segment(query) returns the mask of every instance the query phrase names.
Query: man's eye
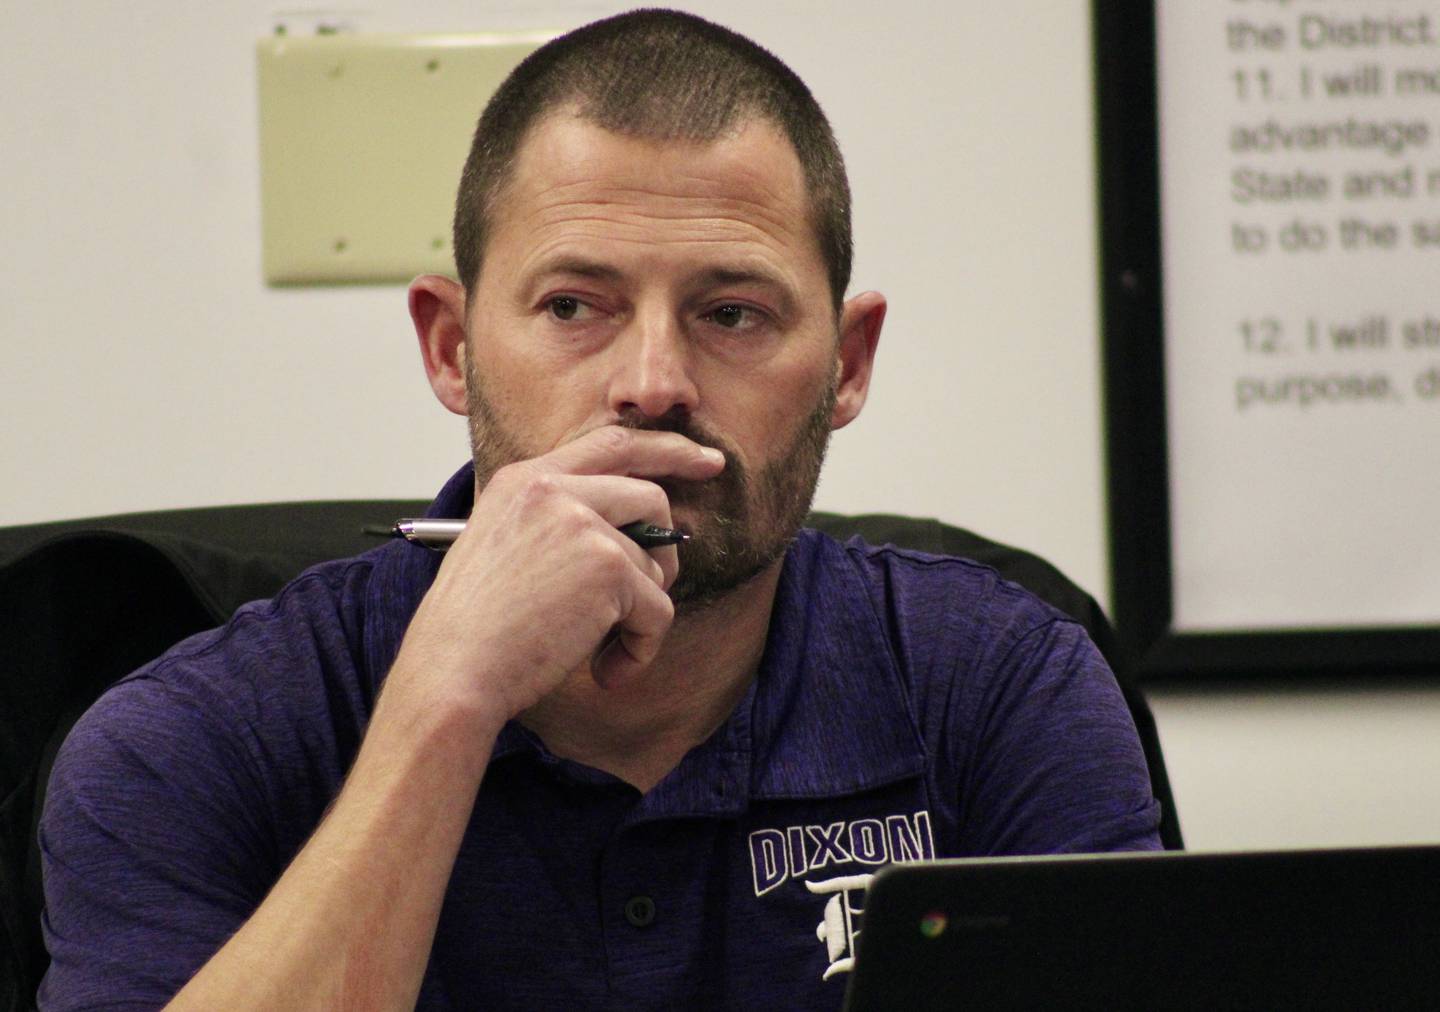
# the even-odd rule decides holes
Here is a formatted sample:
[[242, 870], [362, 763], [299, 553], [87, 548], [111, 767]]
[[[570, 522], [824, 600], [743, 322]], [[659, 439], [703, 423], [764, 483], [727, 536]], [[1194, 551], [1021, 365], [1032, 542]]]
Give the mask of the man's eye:
[[580, 315], [583, 305], [578, 299], [570, 296], [558, 296], [549, 299], [547, 305], [552, 316], [563, 321], [570, 321]]
[[757, 321], [757, 313], [748, 307], [736, 304], [724, 304], [706, 313], [705, 317], [722, 327], [729, 329], [738, 329], [754, 325]]

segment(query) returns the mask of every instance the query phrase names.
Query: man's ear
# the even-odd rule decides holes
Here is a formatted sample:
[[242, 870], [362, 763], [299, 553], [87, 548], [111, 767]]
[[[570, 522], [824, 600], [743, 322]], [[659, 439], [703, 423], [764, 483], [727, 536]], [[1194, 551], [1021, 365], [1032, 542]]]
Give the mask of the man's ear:
[[838, 381], [835, 405], [831, 422], [831, 429], [843, 428], [858, 416], [866, 400], [879, 338], [887, 307], [885, 297], [877, 292], [864, 292], [845, 301], [841, 309], [837, 358]]
[[408, 292], [409, 310], [419, 343], [428, 379], [437, 398], [452, 413], [467, 415], [466, 368], [465, 293], [463, 287], [452, 279], [438, 275], [422, 275], [412, 280]]

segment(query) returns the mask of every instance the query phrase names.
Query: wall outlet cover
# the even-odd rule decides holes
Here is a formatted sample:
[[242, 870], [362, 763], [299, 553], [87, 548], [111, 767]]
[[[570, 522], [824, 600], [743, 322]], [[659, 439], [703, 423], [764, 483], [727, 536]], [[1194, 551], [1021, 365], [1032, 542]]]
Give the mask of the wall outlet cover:
[[260, 133], [263, 273], [270, 285], [407, 282], [416, 275], [429, 272], [454, 274], [451, 229], [455, 192], [479, 114], [498, 85], [521, 59], [558, 33], [541, 31], [505, 34], [272, 36], [257, 43]]

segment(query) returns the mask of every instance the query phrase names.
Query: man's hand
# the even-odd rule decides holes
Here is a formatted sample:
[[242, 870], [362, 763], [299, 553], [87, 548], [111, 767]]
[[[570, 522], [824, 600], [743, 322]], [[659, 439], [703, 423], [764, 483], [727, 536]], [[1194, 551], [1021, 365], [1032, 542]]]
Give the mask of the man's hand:
[[478, 716], [493, 730], [555, 689], [568, 674], [590, 659], [594, 678], [603, 685], [616, 682], [651, 663], [674, 616], [666, 591], [679, 571], [674, 546], [644, 551], [616, 528], [636, 520], [673, 526], [667, 496], [653, 478], [705, 480], [723, 470], [724, 455], [678, 434], [604, 426], [539, 457], [500, 468], [479, 495], [464, 533], [452, 546], [409, 629], [384, 691], [386, 696], [415, 692], [432, 707], [444, 701]]
[[677, 434], [630, 430], [607, 425], [544, 456], [503, 468], [489, 482], [418, 611], [389, 675], [351, 773], [330, 812], [252, 917], [176, 996], [172, 1009], [413, 1007], [427, 962], [444, 893], [494, 740], [503, 722], [543, 697], [596, 652], [591, 669], [602, 683], [625, 677], [653, 660], [674, 613], [665, 591], [679, 571], [673, 546], [646, 553], [616, 529], [637, 519], [670, 526], [668, 499], [651, 478], [705, 480], [723, 470], [723, 456]]

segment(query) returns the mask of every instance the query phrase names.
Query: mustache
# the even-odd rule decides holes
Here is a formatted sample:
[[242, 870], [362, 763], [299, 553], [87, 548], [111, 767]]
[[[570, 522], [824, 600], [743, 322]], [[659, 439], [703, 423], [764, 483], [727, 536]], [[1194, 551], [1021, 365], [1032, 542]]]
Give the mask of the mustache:
[[719, 450], [725, 458], [725, 468], [715, 477], [699, 481], [664, 476], [651, 479], [664, 491], [672, 506], [688, 505], [701, 508], [717, 522], [723, 522], [729, 513], [743, 510], [745, 491], [749, 486], [748, 473], [729, 442], [698, 423], [683, 409], [673, 409], [661, 416], [649, 416], [635, 408], [626, 408], [613, 424], [637, 430], [671, 432], [681, 435], [700, 445]]
[[[737, 455], [727, 441], [695, 422], [688, 412], [680, 408], [673, 408], [662, 416], [654, 417], [646, 415], [638, 409], [633, 407], [624, 409], [613, 423], [621, 427], [642, 431], [672, 432], [681, 435], [702, 446], [718, 450], [725, 456], [726, 466], [723, 476], [739, 465]], [[677, 481], [672, 484], [696, 485], [702, 483]], [[667, 486], [666, 481], [661, 481], [662, 486]]]

